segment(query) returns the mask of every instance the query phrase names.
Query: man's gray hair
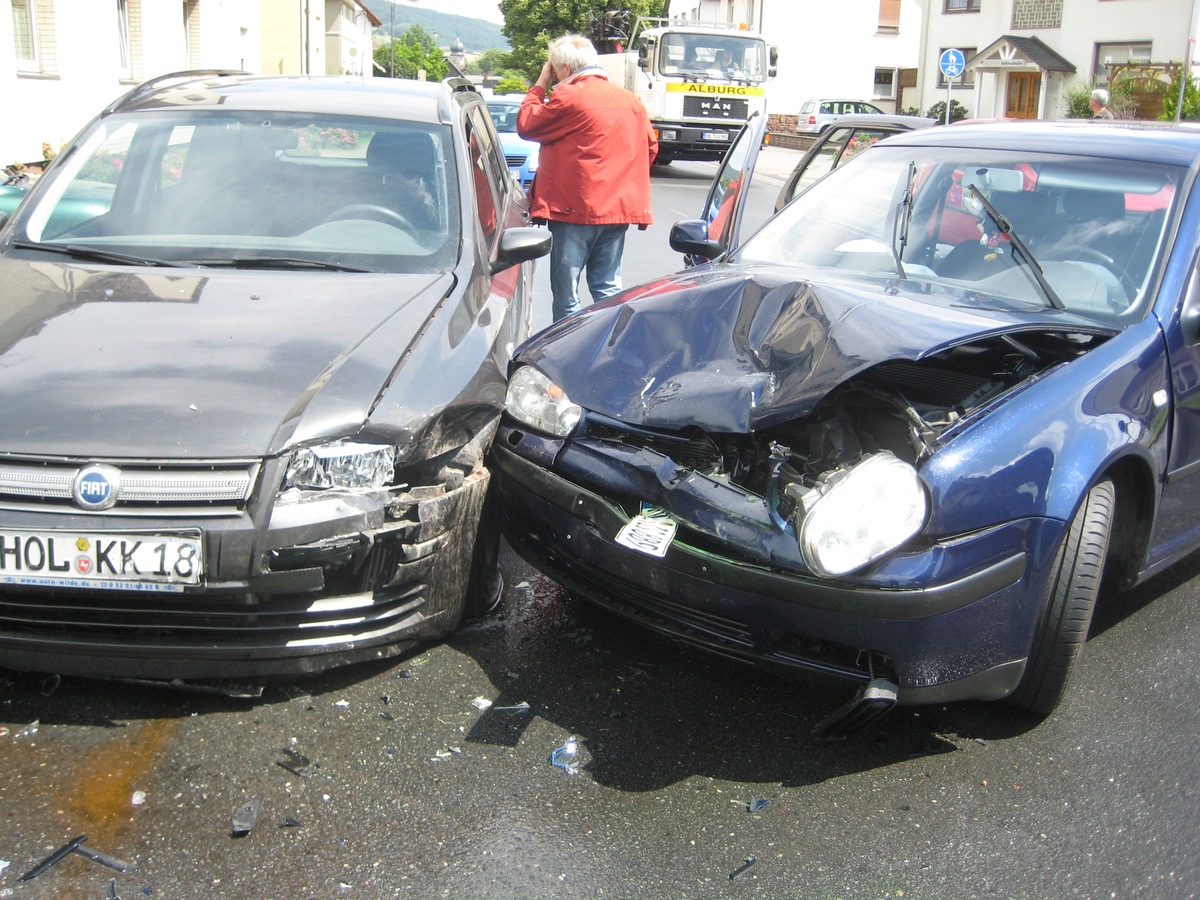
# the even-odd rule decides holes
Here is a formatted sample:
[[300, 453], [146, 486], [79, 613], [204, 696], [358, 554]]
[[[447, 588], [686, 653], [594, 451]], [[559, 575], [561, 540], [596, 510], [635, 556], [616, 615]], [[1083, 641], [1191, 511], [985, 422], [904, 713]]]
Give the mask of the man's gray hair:
[[551, 64], [558, 67], [566, 66], [574, 73], [588, 66], [598, 65], [598, 54], [592, 42], [584, 36], [577, 34], [566, 34], [550, 43], [548, 49], [548, 59]]
[[1107, 106], [1110, 98], [1108, 90], [1101, 88], [1097, 88], [1091, 92], [1091, 99], [1103, 106]]

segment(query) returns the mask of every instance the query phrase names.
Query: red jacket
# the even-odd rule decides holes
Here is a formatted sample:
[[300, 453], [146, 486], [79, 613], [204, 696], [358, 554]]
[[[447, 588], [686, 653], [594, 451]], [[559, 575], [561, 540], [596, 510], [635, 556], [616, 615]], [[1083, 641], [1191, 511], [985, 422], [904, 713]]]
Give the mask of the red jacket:
[[532, 218], [583, 224], [651, 224], [650, 167], [659, 146], [644, 106], [634, 94], [609, 82], [602, 74], [592, 75], [584, 73], [554, 89], [547, 103], [544, 90], [535, 85], [524, 98], [518, 117], [517, 130], [522, 138], [541, 143], [539, 168], [530, 191]]

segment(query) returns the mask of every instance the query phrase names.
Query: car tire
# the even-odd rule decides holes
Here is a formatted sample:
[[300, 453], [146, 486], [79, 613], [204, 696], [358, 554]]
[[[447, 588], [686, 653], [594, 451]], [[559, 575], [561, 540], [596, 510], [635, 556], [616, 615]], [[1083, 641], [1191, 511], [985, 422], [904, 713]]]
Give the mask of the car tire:
[[1050, 714], [1061, 701], [1087, 637], [1102, 579], [1115, 510], [1115, 486], [1111, 480], [1104, 480], [1091, 488], [1072, 520], [1056, 557], [1043, 606], [1042, 618], [1037, 629], [1022, 681], [1009, 699], [1015, 706], [1041, 714]]

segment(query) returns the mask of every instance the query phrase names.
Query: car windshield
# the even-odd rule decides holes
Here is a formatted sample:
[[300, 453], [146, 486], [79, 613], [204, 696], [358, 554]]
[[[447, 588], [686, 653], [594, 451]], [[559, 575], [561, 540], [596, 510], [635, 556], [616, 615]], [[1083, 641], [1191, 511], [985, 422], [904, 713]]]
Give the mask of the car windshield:
[[973, 302], [1010, 308], [1029, 306], [1054, 307], [1116, 323], [1141, 317], [1177, 187], [1186, 172], [1176, 167], [1123, 160], [954, 148], [934, 149], [879, 145], [847, 166], [839, 166], [782, 210], [736, 253], [737, 261], [783, 263], [815, 270], [812, 277], [881, 276], [945, 286], [956, 294], [971, 291]]
[[498, 133], [516, 133], [516, 126], [520, 105], [515, 103], [488, 103], [489, 114]]
[[453, 267], [460, 242], [459, 196], [450, 133], [446, 126], [344, 117], [186, 110], [109, 116], [97, 122], [72, 154], [42, 178], [52, 179], [35, 204], [26, 206], [14, 231], [19, 246], [83, 256], [142, 259], [168, 264], [330, 268], [392, 272], [437, 272]]

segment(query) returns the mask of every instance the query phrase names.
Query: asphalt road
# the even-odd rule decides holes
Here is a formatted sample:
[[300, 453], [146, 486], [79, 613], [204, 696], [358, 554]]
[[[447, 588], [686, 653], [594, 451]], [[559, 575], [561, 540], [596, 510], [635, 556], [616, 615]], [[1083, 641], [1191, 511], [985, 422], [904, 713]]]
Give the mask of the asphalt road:
[[[1200, 645], [1198, 556], [1129, 594], [1104, 598], [1070, 695], [1046, 721], [992, 703], [897, 709], [868, 731], [834, 744], [811, 738], [812, 725], [848, 696], [844, 686], [786, 681], [671, 645], [583, 608], [508, 553], [501, 609], [444, 642], [391, 661], [270, 688], [256, 701], [113, 683], [0, 673], [0, 895], [21, 898], [293, 898], [297, 897], [648, 898], [735, 897], [806, 898], [1184, 898], [1200, 896], [1199, 712], [1192, 704]], [[709, 167], [677, 164], [655, 174], [661, 223], [629, 242], [626, 273], [648, 278], [672, 263], [663, 249], [670, 221], [698, 210]], [[27, 883], [19, 877], [72, 838], [87, 834], [86, 845], [137, 866], [120, 873], [73, 853]], [[236, 809], [262, 797], [254, 827], [238, 837], [230, 833]], [[575, 771], [552, 764], [553, 753], [576, 737]]]

